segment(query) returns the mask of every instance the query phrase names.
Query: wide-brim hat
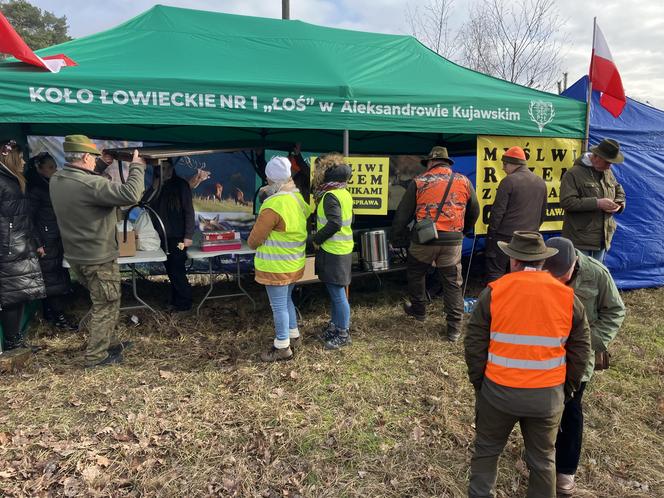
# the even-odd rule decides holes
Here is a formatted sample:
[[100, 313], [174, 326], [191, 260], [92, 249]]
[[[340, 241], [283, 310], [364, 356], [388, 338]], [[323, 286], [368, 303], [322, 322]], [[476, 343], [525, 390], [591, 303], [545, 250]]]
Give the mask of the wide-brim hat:
[[84, 135], [69, 135], [65, 137], [63, 145], [64, 152], [87, 153], [100, 156], [102, 152], [97, 149], [96, 144], [91, 139]]
[[421, 164], [425, 166], [427, 165], [428, 161], [433, 160], [442, 160], [446, 161], [449, 165], [453, 165], [454, 161], [449, 157], [448, 152], [446, 147], [436, 146], [431, 149], [431, 151], [427, 157], [421, 160]]
[[620, 150], [620, 144], [616, 141], [612, 139], [604, 139], [596, 146], [590, 148], [590, 152], [600, 157], [610, 163], [619, 164], [624, 161], [624, 157]]
[[547, 247], [542, 236], [539, 232], [527, 231], [515, 231], [510, 242], [498, 241], [498, 246], [504, 253], [512, 258], [522, 261], [538, 261], [546, 259], [558, 253], [557, 249]]

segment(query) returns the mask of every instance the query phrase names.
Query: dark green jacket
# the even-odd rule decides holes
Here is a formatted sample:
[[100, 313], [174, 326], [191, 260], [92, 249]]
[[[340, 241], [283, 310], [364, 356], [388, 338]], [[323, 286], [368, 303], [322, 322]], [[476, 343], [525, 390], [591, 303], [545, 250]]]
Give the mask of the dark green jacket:
[[620, 213], [625, 209], [625, 192], [611, 171], [598, 172], [590, 165], [589, 156], [585, 155], [575, 161], [573, 167], [562, 176], [560, 194], [560, 205], [565, 211], [563, 222], [562, 236], [571, 240], [576, 248], [586, 250], [594, 250], [609, 249], [611, 241], [616, 229], [616, 224], [613, 214], [606, 213], [597, 207], [597, 200], [601, 198], [608, 198], [621, 205]]
[[[575, 294], [584, 305], [586, 316], [590, 327], [592, 348], [594, 352], [606, 351], [610, 343], [615, 337], [625, 317], [625, 307], [618, 290], [607, 268], [600, 262], [581, 253], [577, 249], [576, 253], [578, 258], [576, 268], [571, 280], [567, 285], [574, 289]], [[593, 353], [584, 373], [583, 382], [589, 381], [594, 371], [595, 357]]]
[[144, 165], [131, 163], [126, 183], [122, 184], [114, 183], [99, 174], [67, 164], [64, 168], [53, 175], [50, 181], [50, 196], [57, 219], [64, 248], [65, 258], [71, 263], [86, 265], [101, 264], [118, 259], [117, 222], [116, 208], [122, 206], [129, 206], [138, 202], [144, 191]]

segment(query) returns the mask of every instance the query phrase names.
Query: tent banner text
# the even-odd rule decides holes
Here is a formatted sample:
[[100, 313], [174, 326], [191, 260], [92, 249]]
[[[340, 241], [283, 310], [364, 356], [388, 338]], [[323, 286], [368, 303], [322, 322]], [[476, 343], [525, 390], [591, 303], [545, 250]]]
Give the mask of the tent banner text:
[[[358, 215], [386, 215], [388, 208], [389, 166], [389, 157], [346, 157], [345, 162], [352, 168], [352, 175], [346, 186], [353, 199], [353, 214]], [[311, 156], [311, 174], [313, 178], [317, 156]]]
[[493, 136], [477, 136], [477, 147], [476, 188], [481, 210], [475, 229], [476, 235], [483, 235], [487, 233], [491, 209], [495, 199], [498, 186], [506, 175], [502, 167], [501, 157], [505, 151], [514, 146], [518, 146], [524, 149], [529, 169], [547, 183], [547, 206], [543, 224], [539, 231], [558, 231], [562, 230], [563, 210], [560, 206], [560, 182], [564, 173], [571, 168], [575, 159], [581, 155], [582, 141], [577, 139]]

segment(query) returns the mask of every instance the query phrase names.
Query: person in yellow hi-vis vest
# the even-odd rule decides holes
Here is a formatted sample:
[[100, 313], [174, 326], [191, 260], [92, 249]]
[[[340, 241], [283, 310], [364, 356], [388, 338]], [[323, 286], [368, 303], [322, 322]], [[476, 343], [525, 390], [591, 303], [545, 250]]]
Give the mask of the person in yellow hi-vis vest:
[[352, 252], [354, 245], [351, 225], [353, 220], [353, 200], [346, 187], [353, 170], [346, 164], [343, 155], [336, 153], [330, 153], [317, 158], [313, 182], [314, 195], [317, 205], [316, 214], [317, 232], [313, 239], [314, 246], [317, 250], [315, 263], [316, 275], [327, 287], [331, 301], [331, 320], [323, 332], [322, 338], [326, 349], [338, 349], [352, 343], [349, 332], [350, 320], [350, 308], [345, 288], [351, 283]]
[[292, 292], [295, 284], [302, 276], [304, 272], [307, 234], [307, 219], [311, 213], [311, 209], [297, 189], [291, 177], [291, 165], [286, 157], [275, 157], [267, 163], [265, 170], [268, 185], [261, 189], [260, 195], [265, 197], [255, 224], [248, 238], [248, 245], [257, 252], [254, 260], [255, 272], [255, 280], [265, 286], [273, 313], [276, 336], [272, 347], [261, 355], [261, 361], [268, 362], [290, 360], [294, 356], [291, 347], [296, 348], [301, 342], [295, 307], [292, 300]]

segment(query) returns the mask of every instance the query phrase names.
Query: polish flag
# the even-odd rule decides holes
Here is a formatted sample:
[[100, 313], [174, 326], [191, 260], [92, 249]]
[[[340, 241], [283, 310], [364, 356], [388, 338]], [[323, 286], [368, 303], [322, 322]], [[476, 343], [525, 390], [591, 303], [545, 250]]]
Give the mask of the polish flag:
[[77, 66], [75, 62], [62, 54], [44, 57], [43, 58], [35, 54], [13, 28], [4, 15], [0, 12], [0, 52], [11, 55], [23, 62], [39, 67], [47, 69], [51, 72], [56, 73], [64, 66]]
[[590, 67], [590, 80], [592, 84], [592, 89], [602, 92], [600, 99], [600, 105], [610, 112], [616, 118], [620, 116], [626, 103], [626, 99], [620, 75], [611, 55], [608, 45], [600, 28], [596, 25], [595, 37], [593, 41], [593, 48]]

